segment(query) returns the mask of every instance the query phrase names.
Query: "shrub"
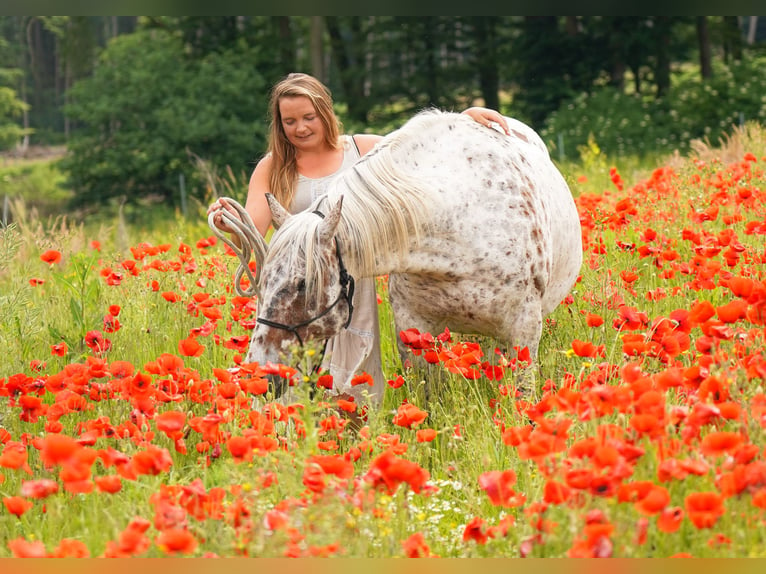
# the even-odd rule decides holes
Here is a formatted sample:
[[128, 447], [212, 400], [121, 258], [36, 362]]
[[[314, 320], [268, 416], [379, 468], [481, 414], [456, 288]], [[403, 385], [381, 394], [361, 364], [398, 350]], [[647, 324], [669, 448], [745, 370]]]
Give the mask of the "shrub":
[[605, 153], [612, 156], [643, 155], [649, 152], [688, 151], [691, 140], [705, 138], [714, 143], [745, 121], [766, 121], [766, 57], [754, 56], [747, 60], [726, 66], [717, 62], [711, 79], [703, 83], [696, 69], [677, 73], [674, 77], [672, 90], [666, 98], [657, 99], [650, 95], [622, 93], [612, 87], [602, 87], [591, 93], [583, 93], [564, 104], [547, 118], [540, 133], [551, 149], [557, 149], [562, 141], [567, 155], [574, 155], [576, 149], [587, 143], [589, 136], [593, 136]]
[[154, 30], [121, 36], [112, 41], [103, 54], [93, 75], [75, 85], [72, 91], [72, 104], [66, 109], [70, 117], [85, 124], [74, 134], [69, 145], [69, 156], [61, 163], [75, 192], [75, 205], [124, 196], [131, 202], [149, 195], [157, 195], [166, 200], [178, 197], [179, 175], [184, 171], [190, 194], [194, 192], [192, 153], [221, 166], [229, 165], [238, 170], [247, 166], [255, 159], [255, 150], [264, 149], [266, 101], [253, 95], [266, 93], [264, 80], [252, 63], [257, 60], [253, 48], [237, 48], [220, 53], [211, 53], [201, 59], [187, 59], [181, 40], [161, 31]]

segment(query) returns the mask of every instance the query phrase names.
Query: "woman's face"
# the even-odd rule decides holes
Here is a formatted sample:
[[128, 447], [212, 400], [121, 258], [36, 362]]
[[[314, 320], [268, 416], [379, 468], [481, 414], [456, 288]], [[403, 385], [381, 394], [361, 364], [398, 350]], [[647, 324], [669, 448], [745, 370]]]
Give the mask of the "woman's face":
[[283, 97], [278, 101], [282, 127], [289, 141], [298, 149], [306, 149], [324, 144], [325, 138], [324, 126], [310, 99], [304, 96], [296, 96], [292, 97]]

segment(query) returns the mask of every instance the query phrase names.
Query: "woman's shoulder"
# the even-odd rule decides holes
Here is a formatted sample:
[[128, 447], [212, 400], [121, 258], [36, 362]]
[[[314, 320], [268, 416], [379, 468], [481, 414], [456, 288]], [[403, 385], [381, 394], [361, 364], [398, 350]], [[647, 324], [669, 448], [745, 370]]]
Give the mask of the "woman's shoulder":
[[359, 151], [360, 155], [364, 155], [370, 151], [379, 141], [383, 139], [383, 136], [372, 134], [355, 134], [349, 138], [351, 138]]

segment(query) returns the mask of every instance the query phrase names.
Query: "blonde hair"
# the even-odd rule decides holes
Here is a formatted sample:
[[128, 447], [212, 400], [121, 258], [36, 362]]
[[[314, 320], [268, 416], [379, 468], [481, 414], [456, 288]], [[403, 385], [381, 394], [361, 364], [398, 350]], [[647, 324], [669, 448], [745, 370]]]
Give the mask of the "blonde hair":
[[290, 73], [275, 85], [271, 90], [270, 104], [271, 118], [268, 151], [271, 155], [271, 169], [269, 180], [270, 191], [285, 208], [289, 210], [295, 190], [295, 185], [298, 175], [295, 148], [288, 140], [283, 128], [279, 106], [280, 98], [304, 96], [310, 99], [324, 127], [326, 144], [332, 149], [339, 149], [342, 126], [333, 109], [333, 102], [330, 90], [313, 76], [302, 73]]

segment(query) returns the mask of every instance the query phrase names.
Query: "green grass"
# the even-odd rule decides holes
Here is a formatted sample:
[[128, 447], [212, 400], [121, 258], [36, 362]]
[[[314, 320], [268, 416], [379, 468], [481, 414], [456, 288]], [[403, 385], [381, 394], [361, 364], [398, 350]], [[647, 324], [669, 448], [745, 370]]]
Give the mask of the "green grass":
[[[507, 394], [525, 373], [508, 370], [501, 381], [467, 380], [439, 365], [403, 370], [396, 351], [396, 339], [384, 282], [380, 282], [383, 368], [390, 379], [401, 373], [406, 385], [391, 390], [359, 434], [325, 428], [337, 411], [309, 398], [307, 386], [298, 386], [301, 407], [290, 422], [275, 421], [276, 431], [259, 437], [278, 447], [255, 452], [239, 463], [227, 449], [228, 440], [254, 430], [249, 417], [266, 416], [265, 400], [228, 391], [217, 370], [233, 365], [237, 353], [222, 342], [248, 331], [230, 315], [235, 259], [224, 256], [221, 244], [207, 249], [196, 242], [211, 235], [200, 203], [186, 219], [173, 210], [155, 210], [143, 215], [111, 207], [84, 221], [63, 214], [48, 220], [20, 216], [12, 227], [0, 231], [0, 340], [5, 354], [0, 379], [0, 426], [9, 433], [8, 441], [26, 441], [30, 472], [1, 466], [0, 499], [18, 496], [25, 480], [49, 477], [61, 489], [17, 518], [0, 506], [0, 557], [11, 556], [10, 540], [42, 541], [50, 553], [66, 538], [82, 541], [92, 557], [110, 553], [134, 516], [149, 520], [146, 545], [125, 553], [151, 557], [167, 554], [158, 537], [172, 525], [188, 530], [199, 544], [185, 554], [264, 557], [312, 553], [362, 557], [404, 556], [403, 541], [420, 532], [432, 553], [447, 557], [516, 557], [528, 551], [532, 557], [562, 557], [582, 550], [586, 522], [600, 516], [615, 529], [608, 537], [614, 557], [669, 556], [686, 551], [700, 557], [757, 555], [765, 542], [759, 511], [752, 502], [757, 486], [725, 500], [726, 510], [712, 529], [698, 529], [686, 517], [676, 534], [659, 532], [655, 515], [643, 516], [631, 502], [587, 490], [565, 504], [542, 505], [547, 479], [563, 481], [567, 468], [592, 468], [591, 458], [571, 458], [565, 448], [539, 460], [527, 459], [505, 434], [535, 421], [535, 430], [557, 421], [571, 425], [562, 436], [566, 447], [619, 428], [629, 445], [645, 451], [633, 461], [622, 460], [620, 486], [645, 479], [667, 488], [673, 506], [683, 507], [688, 493], [718, 490], [717, 478], [737, 465], [700, 453], [699, 437], [683, 435], [686, 423], [666, 424], [661, 442], [636, 433], [630, 425], [639, 410], [631, 393], [619, 410], [593, 417], [600, 405], [591, 386], [638, 394], [639, 383], [631, 378], [634, 363], [649, 381], [669, 367], [655, 356], [627, 357], [622, 353], [625, 334], [611, 325], [619, 315], [618, 299], [646, 314], [650, 322], [703, 298], [718, 307], [733, 298], [723, 284], [695, 291], [686, 285], [695, 277], [680, 272], [663, 278], [650, 259], [615, 247], [617, 241], [647, 246], [647, 227], [666, 237], [682, 261], [693, 261], [694, 248], [680, 237], [684, 226], [715, 236], [727, 227], [721, 220], [692, 224], [686, 218], [690, 197], [701, 211], [711, 198], [691, 177], [729, 173], [710, 156], [704, 169], [684, 159], [609, 161], [594, 144], [581, 151], [581, 160], [560, 165], [578, 201], [603, 200], [586, 211], [595, 221], [587, 230], [585, 263], [571, 300], [547, 317], [535, 372], [536, 400]], [[166, 450], [172, 464], [156, 473], [124, 479], [117, 494], [67, 492], [60, 468], [46, 468], [35, 445], [57, 429], [50, 426], [57, 402], [77, 401], [73, 395], [36, 386], [64, 376], [86, 409], [61, 414], [61, 434], [86, 438], [83, 453], [113, 449], [132, 459], [155, 447]], [[712, 374], [731, 383], [732, 400], [747, 410], [761, 391], [762, 378], [749, 378], [737, 359], [745, 355], [757, 362], [762, 356], [762, 329], [743, 322], [734, 324], [738, 336], [718, 343]], [[377, 458], [391, 446], [398, 457], [428, 471], [433, 492], [417, 493], [404, 485], [389, 492], [371, 489], [368, 482]], [[526, 498], [519, 507], [496, 507], [478, 482], [485, 471], [514, 471], [514, 490]], [[206, 350], [198, 357], [181, 356], [178, 342], [209, 323], [194, 294], [226, 299], [210, 333], [197, 338]], [[149, 406], [127, 391], [125, 380], [97, 369], [102, 360], [107, 368], [122, 360], [151, 375], [152, 400]], [[663, 458], [708, 460], [710, 472], [662, 483], [656, 477]], [[112, 348], [100, 357], [84, 344], [83, 334], [104, 328], [103, 319], [112, 305], [120, 305], [120, 330], [106, 334]], [[643, 191], [656, 168], [676, 160], [678, 198]], [[762, 444], [764, 432], [753, 415], [739, 421], [719, 419], [700, 433], [737, 429], [754, 445]], [[507, 534], [478, 543], [463, 540], [464, 526], [479, 517], [485, 530], [507, 518], [515, 522]], [[663, 413], [677, 418], [696, 404], [696, 391], [669, 389], [664, 395]], [[186, 413], [182, 449], [159, 429], [156, 416], [168, 410]], [[316, 471], [310, 457], [331, 454], [352, 463], [353, 474], [345, 479]], [[405, 400], [429, 413], [417, 429], [394, 425], [392, 417]], [[744, 233], [746, 221], [764, 217], [757, 203], [746, 220], [730, 225], [753, 258], [763, 250], [758, 238]], [[21, 420], [20, 394], [34, 396], [38, 388], [45, 413], [36, 420]], [[624, 197], [632, 198], [637, 210], [623, 226], [614, 224], [615, 204]], [[572, 351], [575, 338], [604, 346], [604, 357], [579, 357]], [[200, 420], [219, 416], [221, 432], [206, 451]], [[703, 356], [693, 346], [702, 333], [695, 327], [691, 348], [676, 358], [682, 368], [697, 365]], [[158, 361], [173, 354], [184, 362], [182, 370], [156, 374]], [[731, 270], [762, 280], [761, 264], [741, 262]], [[115, 474], [117, 469], [95, 460], [89, 478]], [[63, 261], [48, 266], [38, 256], [49, 248], [61, 251]], [[168, 247], [140, 259], [130, 250], [141, 244]], [[766, 151], [755, 136], [741, 144], [760, 158]], [[565, 387], [582, 399], [574, 412], [567, 409]], [[586, 313], [600, 313], [606, 321], [599, 328], [586, 325]], [[486, 359], [494, 361], [494, 341], [478, 339]], [[647, 517], [647, 543], [636, 542], [637, 524]], [[70, 351], [64, 357], [51, 354], [51, 346], [65, 340]], [[626, 184], [622, 193], [614, 185], [610, 169], [615, 166]], [[436, 430], [433, 442], [417, 442], [417, 430]], [[639, 278], [629, 285], [619, 275], [633, 270]], [[193, 495], [206, 500], [203, 511], [188, 502]], [[160, 295], [169, 290], [182, 298], [171, 304]], [[10, 385], [24, 379], [25, 392], [9, 392]], [[550, 531], [537, 531], [538, 518], [551, 522]], [[286, 520], [286, 527], [267, 528], [270, 520]], [[719, 532], [731, 543], [708, 543]], [[755, 189], [764, 182], [760, 174], [747, 183]], [[105, 280], [109, 274], [120, 279], [112, 286]], [[668, 296], [647, 298], [661, 288]], [[594, 249], [600, 240], [606, 246], [603, 254]], [[639, 332], [651, 338], [650, 326]]]

